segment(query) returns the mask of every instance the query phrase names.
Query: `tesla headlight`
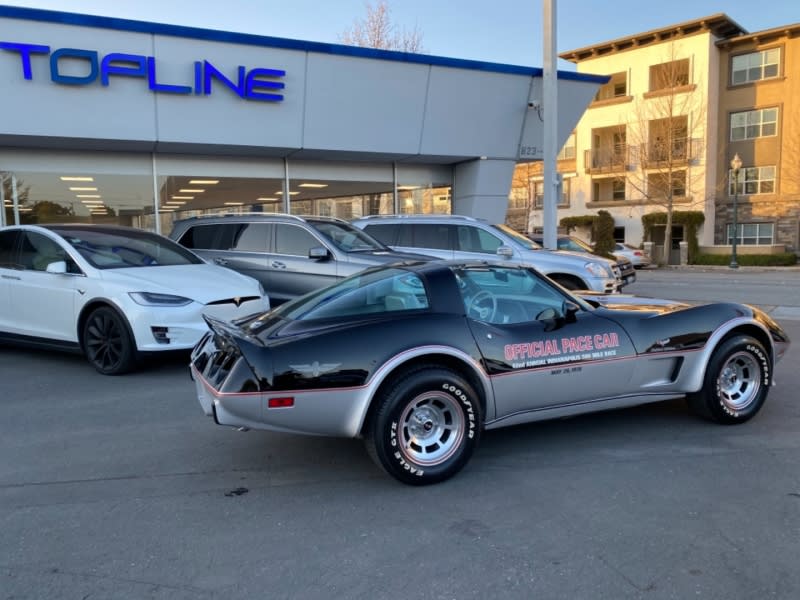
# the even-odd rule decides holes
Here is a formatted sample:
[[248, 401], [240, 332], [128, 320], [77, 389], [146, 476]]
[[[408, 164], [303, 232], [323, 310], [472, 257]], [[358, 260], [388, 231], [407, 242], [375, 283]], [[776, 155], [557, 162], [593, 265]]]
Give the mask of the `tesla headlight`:
[[176, 307], [185, 306], [193, 302], [191, 299], [175, 295], [155, 293], [145, 292], [130, 292], [129, 294], [136, 303], [145, 306], [153, 306]]
[[588, 262], [584, 265], [585, 269], [595, 277], [604, 277], [606, 278], [613, 277], [612, 273], [605, 267], [599, 263], [593, 262]]

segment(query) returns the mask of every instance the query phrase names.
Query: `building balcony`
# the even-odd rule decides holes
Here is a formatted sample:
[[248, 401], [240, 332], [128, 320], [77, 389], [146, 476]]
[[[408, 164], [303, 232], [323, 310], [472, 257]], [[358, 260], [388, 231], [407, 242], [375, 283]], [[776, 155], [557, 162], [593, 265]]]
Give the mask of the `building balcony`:
[[656, 142], [639, 147], [639, 157], [643, 167], [647, 169], [663, 168], [667, 166], [686, 166], [699, 158], [703, 141], [696, 138], [680, 138], [673, 140], [671, 144]]
[[626, 171], [629, 163], [628, 156], [629, 158], [628, 146], [625, 144], [620, 144], [608, 147], [594, 148], [585, 151], [584, 161], [585, 167], [585, 172], [591, 174], [606, 174]]

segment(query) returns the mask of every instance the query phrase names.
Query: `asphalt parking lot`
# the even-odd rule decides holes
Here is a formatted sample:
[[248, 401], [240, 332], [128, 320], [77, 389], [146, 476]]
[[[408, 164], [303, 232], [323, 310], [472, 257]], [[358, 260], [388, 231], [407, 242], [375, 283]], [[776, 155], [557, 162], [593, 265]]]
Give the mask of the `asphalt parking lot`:
[[641, 272], [630, 292], [688, 299], [754, 297], [777, 316], [795, 342], [776, 370], [777, 383], [760, 415], [745, 425], [727, 428], [693, 418], [679, 401], [488, 432], [466, 470], [445, 484], [419, 489], [400, 485], [372, 464], [359, 441], [227, 430], [214, 425], [199, 409], [183, 355], [152, 361], [145, 370], [123, 377], [101, 377], [82, 357], [0, 347], [0, 455], [0, 599], [116, 598], [386, 598], [406, 595], [417, 598], [800, 598], [800, 414], [800, 326], [799, 272], [677, 275], [670, 271]]

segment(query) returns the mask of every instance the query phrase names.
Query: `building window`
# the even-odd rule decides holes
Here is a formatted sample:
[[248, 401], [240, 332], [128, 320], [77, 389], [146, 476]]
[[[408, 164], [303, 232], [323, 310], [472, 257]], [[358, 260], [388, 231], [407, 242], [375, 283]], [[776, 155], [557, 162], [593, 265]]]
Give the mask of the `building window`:
[[625, 200], [625, 181], [622, 179], [615, 179], [612, 183], [612, 196], [613, 200]]
[[683, 170], [678, 171], [665, 171], [652, 173], [648, 175], [648, 197], [655, 200], [665, 200], [670, 197], [675, 198], [682, 198], [686, 196], [686, 189], [687, 173]]
[[576, 136], [574, 131], [568, 138], [564, 145], [557, 156], [557, 160], [574, 160], [576, 156]]
[[[742, 245], [772, 245], [774, 238], [774, 223], [739, 223], [737, 229], [737, 244]], [[733, 224], [727, 225], [726, 239], [726, 243], [730, 245], [733, 239]]]
[[780, 48], [773, 48], [771, 49], [745, 54], [732, 57], [731, 85], [736, 85], [778, 77], [780, 70]]
[[777, 135], [778, 108], [770, 108], [768, 109], [762, 109], [732, 113], [730, 122], [731, 124], [731, 141], [736, 141]]
[[625, 97], [627, 94], [627, 72], [621, 72], [610, 75], [610, 80], [599, 89], [595, 97], [595, 101], [607, 100], [620, 97]]
[[776, 166], [764, 166], [762, 167], [751, 167], [740, 169], [739, 173], [738, 182], [734, 183], [734, 178], [732, 170], [729, 170], [729, 195], [733, 196], [734, 193], [751, 195], [760, 194], [770, 194], [775, 192], [775, 184]]
[[[543, 208], [544, 200], [544, 182], [541, 180], [532, 182], [534, 205], [535, 208]], [[562, 193], [557, 206], [560, 207], [569, 207], [569, 201], [570, 179], [564, 178], [562, 181]]]
[[614, 227], [614, 231], [613, 234], [615, 242], [621, 243], [625, 243], [625, 226], [621, 227]]
[[688, 58], [650, 66], [650, 79], [649, 92], [671, 89], [677, 87], [689, 85], [689, 79], [690, 63]]

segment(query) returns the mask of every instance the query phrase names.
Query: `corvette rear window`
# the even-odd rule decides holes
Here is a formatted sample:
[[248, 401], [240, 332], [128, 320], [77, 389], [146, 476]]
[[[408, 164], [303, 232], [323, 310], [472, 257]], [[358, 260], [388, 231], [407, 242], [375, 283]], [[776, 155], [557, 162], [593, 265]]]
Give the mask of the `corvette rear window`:
[[376, 271], [366, 271], [347, 278], [335, 285], [324, 289], [278, 308], [281, 316], [294, 320], [326, 319], [369, 314], [427, 309], [430, 304], [426, 288], [420, 277], [413, 273], [400, 269], [381, 269]]

